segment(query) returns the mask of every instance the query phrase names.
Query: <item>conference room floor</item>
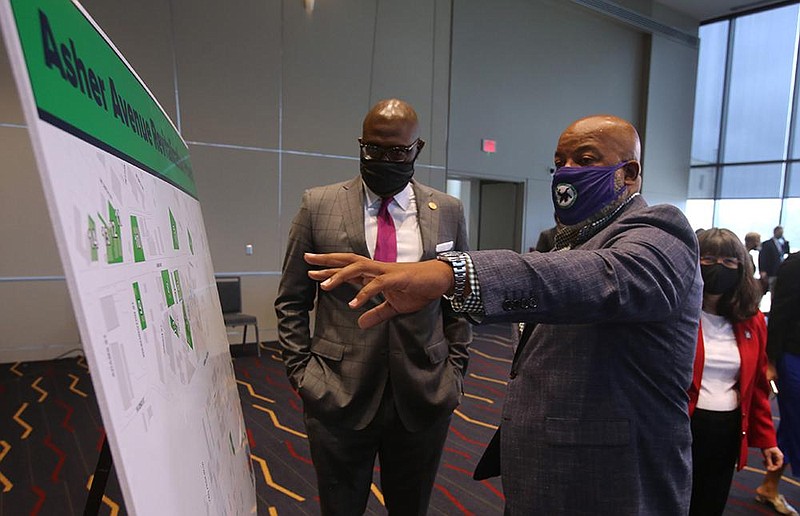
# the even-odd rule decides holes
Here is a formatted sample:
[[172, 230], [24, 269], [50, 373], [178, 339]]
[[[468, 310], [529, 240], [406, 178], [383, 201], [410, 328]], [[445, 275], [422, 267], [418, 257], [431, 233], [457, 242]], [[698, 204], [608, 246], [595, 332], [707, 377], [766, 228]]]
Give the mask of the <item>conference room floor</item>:
[[[0, 516], [24, 514], [82, 514], [88, 491], [87, 485], [95, 467], [104, 434], [87, 366], [82, 357], [58, 360], [0, 365]], [[248, 356], [233, 359], [251, 449], [258, 500], [258, 513], [266, 515], [319, 514], [315, 477], [304, 432], [301, 402], [287, 382], [276, 344], [265, 343], [260, 357]], [[472, 470], [499, 420], [505, 381], [512, 356], [513, 328], [510, 324], [477, 328], [465, 385], [465, 399], [454, 415], [428, 514], [453, 515], [502, 515], [503, 489], [498, 479], [476, 482], [471, 479]], [[776, 514], [753, 500], [755, 489], [763, 475], [759, 451], [751, 449], [750, 466], [735, 475], [725, 515]], [[119, 485], [112, 471], [100, 514], [126, 514]], [[366, 514], [385, 514], [376, 466], [376, 474]], [[800, 508], [800, 481], [789, 476], [780, 485], [789, 502]]]

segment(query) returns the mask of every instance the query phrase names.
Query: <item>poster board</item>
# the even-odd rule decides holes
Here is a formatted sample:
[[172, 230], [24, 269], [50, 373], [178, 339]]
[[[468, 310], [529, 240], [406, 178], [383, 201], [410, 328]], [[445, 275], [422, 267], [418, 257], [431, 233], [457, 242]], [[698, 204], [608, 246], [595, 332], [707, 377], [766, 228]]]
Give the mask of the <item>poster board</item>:
[[244, 423], [187, 146], [147, 87], [81, 5], [70, 0], [0, 0], [0, 22], [19, 93], [95, 392], [128, 512], [132, 514], [252, 514], [257, 510], [254, 481]]

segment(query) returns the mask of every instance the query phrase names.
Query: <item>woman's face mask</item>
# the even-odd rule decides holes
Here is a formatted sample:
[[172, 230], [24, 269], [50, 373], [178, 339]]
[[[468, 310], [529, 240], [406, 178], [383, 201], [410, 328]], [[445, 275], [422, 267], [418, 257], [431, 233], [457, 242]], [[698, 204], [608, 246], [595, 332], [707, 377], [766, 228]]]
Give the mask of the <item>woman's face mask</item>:
[[723, 295], [728, 293], [736, 286], [739, 277], [739, 273], [738, 269], [731, 269], [719, 263], [711, 265], [701, 265], [701, 273], [704, 283], [704, 293], [715, 295]]

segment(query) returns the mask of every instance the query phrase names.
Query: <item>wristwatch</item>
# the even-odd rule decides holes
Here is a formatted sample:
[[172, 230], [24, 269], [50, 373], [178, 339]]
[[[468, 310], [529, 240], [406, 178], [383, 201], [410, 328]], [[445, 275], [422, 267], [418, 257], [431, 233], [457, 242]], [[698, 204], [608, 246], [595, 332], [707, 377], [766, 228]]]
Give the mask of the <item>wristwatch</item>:
[[437, 254], [437, 259], [444, 262], [448, 263], [452, 268], [454, 276], [454, 291], [452, 296], [444, 296], [449, 299], [463, 299], [465, 287], [467, 279], [467, 268], [466, 253], [458, 251], [446, 251]]

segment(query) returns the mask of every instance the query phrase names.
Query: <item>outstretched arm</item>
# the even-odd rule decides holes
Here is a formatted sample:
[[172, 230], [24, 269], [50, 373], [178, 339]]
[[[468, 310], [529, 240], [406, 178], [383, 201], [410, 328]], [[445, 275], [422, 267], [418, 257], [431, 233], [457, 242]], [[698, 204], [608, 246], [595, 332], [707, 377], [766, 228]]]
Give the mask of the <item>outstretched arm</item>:
[[317, 254], [305, 253], [305, 261], [310, 264], [328, 268], [308, 271], [308, 277], [322, 282], [320, 286], [323, 290], [330, 291], [345, 283], [350, 283], [362, 287], [348, 305], [352, 308], [358, 308], [376, 295], [383, 293], [385, 301], [362, 315], [359, 319], [359, 327], [370, 328], [399, 314], [416, 312], [452, 290], [454, 282], [452, 270], [448, 264], [435, 260], [412, 263], [391, 263], [377, 262], [356, 254], [348, 253]]

